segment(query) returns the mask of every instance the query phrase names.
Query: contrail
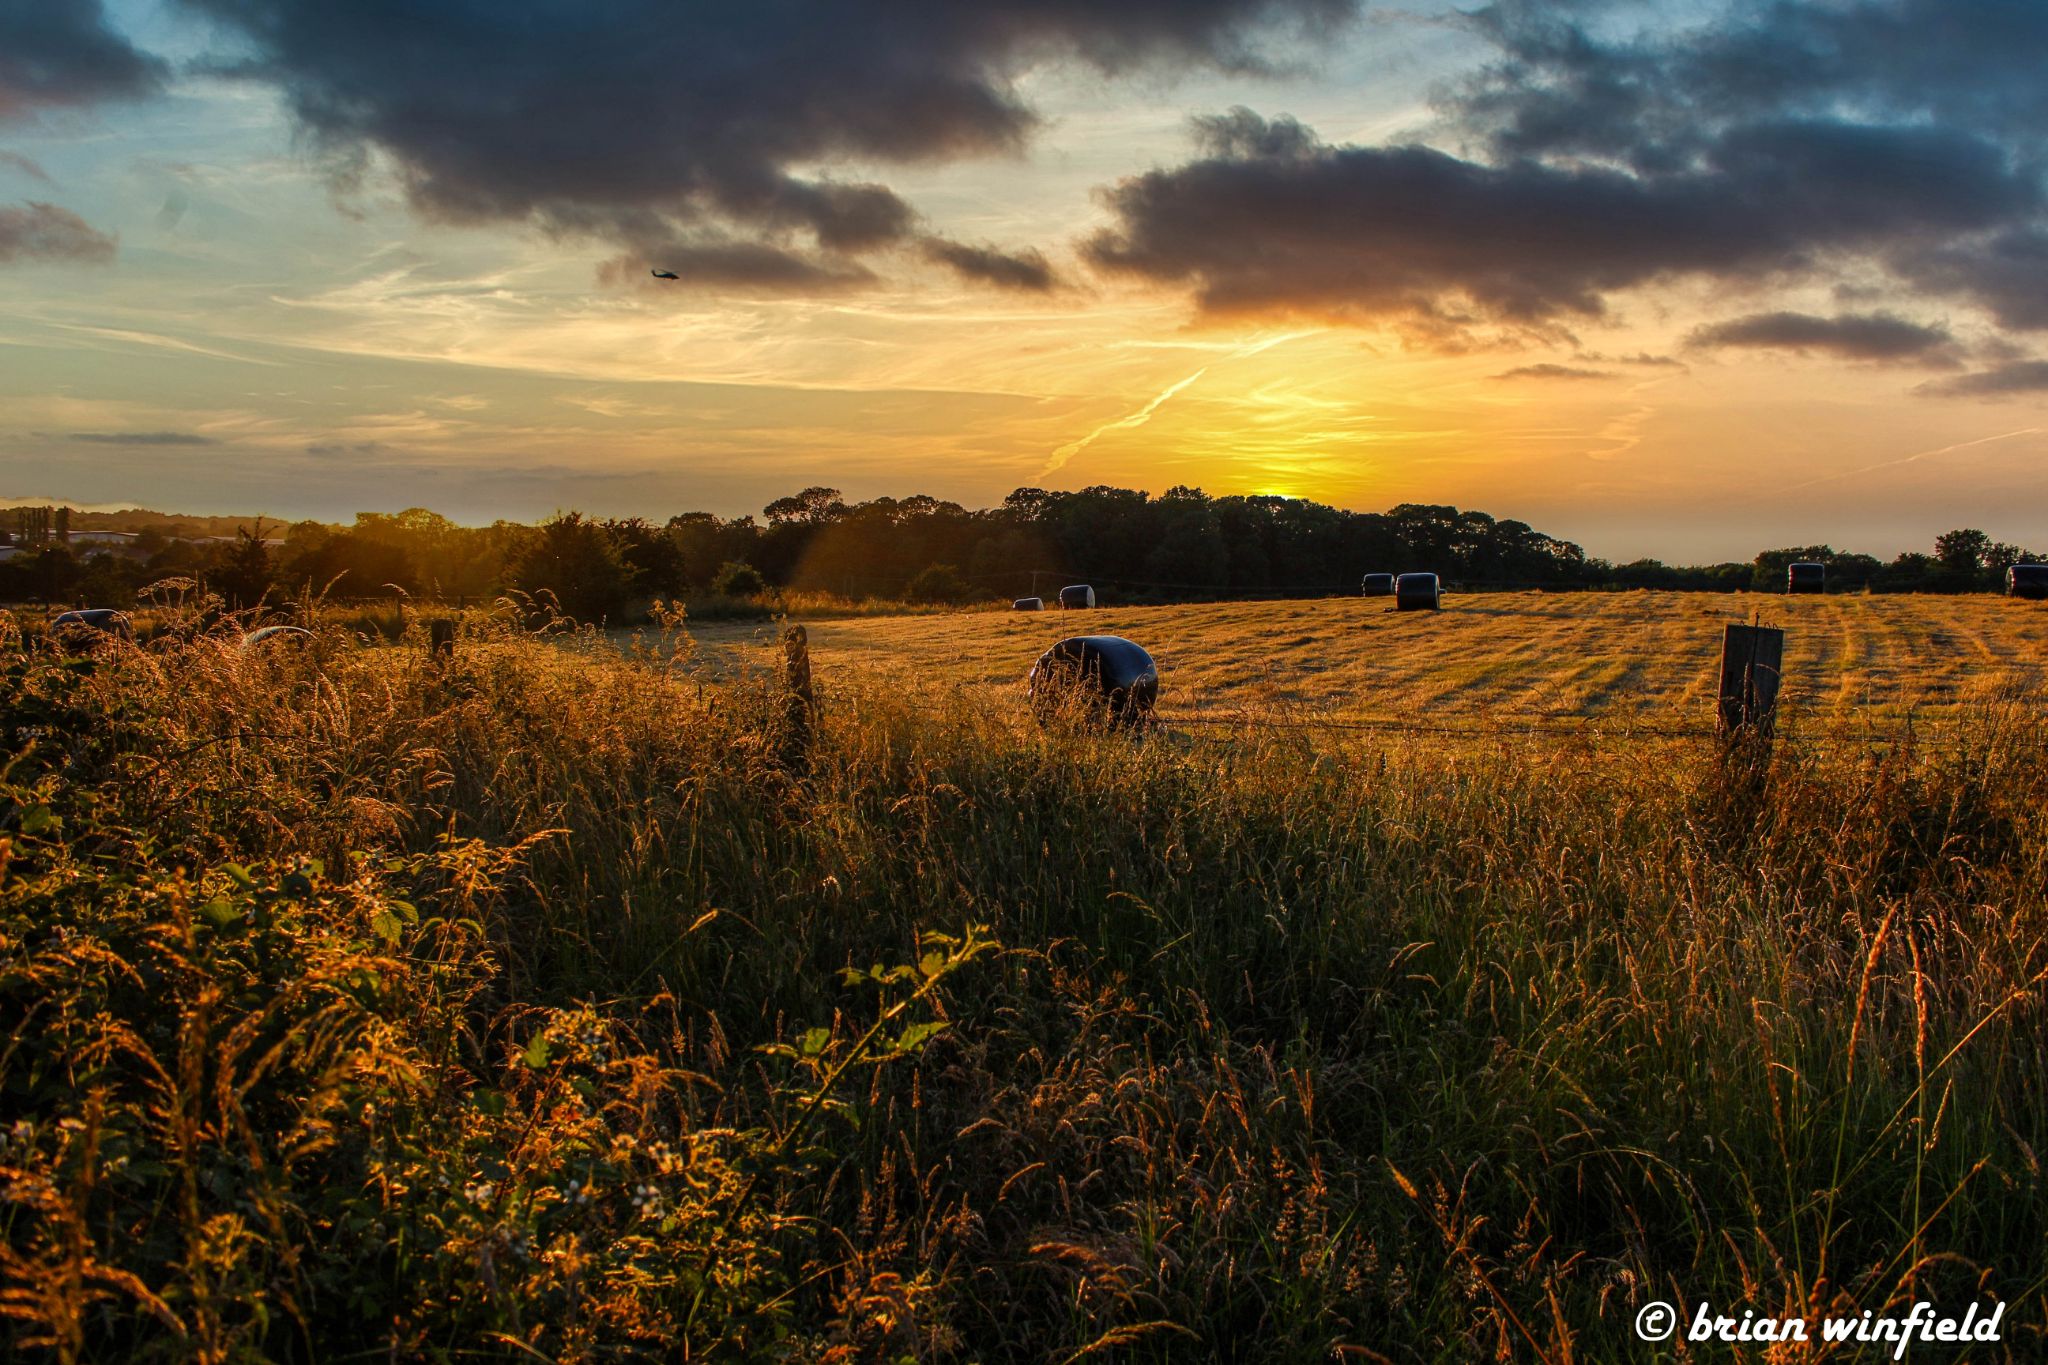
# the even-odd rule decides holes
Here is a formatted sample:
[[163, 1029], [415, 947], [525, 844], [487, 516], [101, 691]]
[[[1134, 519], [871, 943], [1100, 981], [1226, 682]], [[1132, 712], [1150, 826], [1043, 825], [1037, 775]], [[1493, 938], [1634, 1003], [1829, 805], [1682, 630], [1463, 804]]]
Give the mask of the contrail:
[[1115, 430], [1132, 428], [1144, 425], [1159, 407], [1178, 393], [1201, 378], [1208, 371], [1206, 366], [1171, 385], [1136, 411], [1121, 418], [1098, 427], [1086, 435], [1057, 449], [1045, 466], [1036, 477], [1042, 479], [1064, 467], [1075, 455], [1106, 433]]
[[[1035, 477], [1041, 480], [1064, 467], [1073, 457], [1107, 432], [1143, 426], [1159, 407], [1205, 375], [1211, 366], [1206, 366], [1169, 386], [1134, 412], [1102, 425], [1080, 438], [1058, 448]], [[1288, 341], [1315, 334], [1309, 331], [1283, 334], [1247, 344], [1232, 351], [1224, 358], [1231, 360], [1248, 357]]]
[[2045, 429], [2041, 427], [2029, 427], [1914, 453], [1906, 456], [1839, 473], [1824, 475], [1804, 482], [1779, 489], [1780, 493], [1800, 490], [1824, 483], [1859, 476], [1976, 446], [1992, 443], [2030, 434], [2041, 434]]

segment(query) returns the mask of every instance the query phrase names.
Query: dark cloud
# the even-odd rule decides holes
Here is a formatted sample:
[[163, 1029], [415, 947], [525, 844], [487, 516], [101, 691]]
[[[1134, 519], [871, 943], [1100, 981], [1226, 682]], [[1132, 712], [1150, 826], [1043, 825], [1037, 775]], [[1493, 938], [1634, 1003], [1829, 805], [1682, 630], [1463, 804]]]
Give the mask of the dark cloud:
[[[1652, 179], [1687, 173], [1714, 161], [1730, 140], [1759, 125], [1822, 121], [1855, 128], [1915, 126], [1946, 130], [2002, 152], [2018, 176], [2038, 187], [2044, 163], [2039, 135], [2048, 117], [2048, 6], [2028, 0], [1844, 0], [1840, 3], [1732, 2], [1704, 22], [1673, 25], [1669, 9], [1542, 4], [1532, 0], [1502, 0], [1460, 18], [1499, 49], [1496, 61], [1440, 95], [1453, 130], [1485, 147], [1490, 159], [1609, 164]], [[2010, 329], [2048, 329], [2048, 234], [2035, 203], [2014, 206], [1997, 221], [1938, 234], [1904, 233], [1866, 243], [1862, 256], [1910, 291], [1968, 300]], [[1900, 195], [1918, 169], [1873, 146], [1854, 178], [1879, 190], [1895, 171]]]
[[[1716, 6], [1545, 0], [1499, 0], [1451, 19], [1492, 46], [1490, 60], [1435, 95], [1443, 120], [1429, 145], [1329, 146], [1296, 122], [1239, 111], [1198, 122], [1195, 160], [1124, 181], [1105, 192], [1115, 222], [1085, 246], [1096, 265], [1188, 288], [1210, 314], [1292, 314], [1384, 324], [1411, 341], [1449, 350], [1536, 334], [1560, 341], [1577, 319], [1601, 319], [1624, 292], [1688, 277], [1751, 290], [1783, 283], [1881, 285], [1890, 297], [1965, 299], [2009, 328], [2048, 328], [2048, 238], [2040, 129], [2048, 124], [2048, 5], [2028, 0], [1731, 0]], [[1847, 324], [1804, 341], [1808, 349], [1859, 358], [1936, 357], [1938, 343]]]
[[135, 446], [211, 446], [219, 444], [217, 440], [195, 433], [172, 431], [154, 431], [150, 432], [79, 432], [67, 433], [64, 439], [78, 443]]
[[[800, 251], [773, 244], [744, 240], [696, 240], [677, 238], [662, 244], [644, 244], [644, 249], [608, 262], [600, 270], [600, 280], [615, 284], [631, 283], [667, 291], [685, 291], [706, 286], [777, 293], [829, 293], [872, 283], [875, 277], [866, 267], [843, 256]], [[679, 278], [674, 281], [655, 280], [649, 272], [654, 266], [673, 271]]]
[[307, 454], [324, 459], [345, 459], [383, 456], [390, 450], [384, 443], [375, 439], [356, 442], [317, 442], [308, 444], [305, 448]]
[[1616, 377], [1612, 372], [1553, 363], [1540, 363], [1515, 368], [1492, 375], [1495, 380], [1564, 380], [1569, 381], [1608, 380]]
[[[1921, 122], [1967, 128], [2004, 140], [2032, 141], [2048, 115], [2048, 86], [2039, 77], [2048, 60], [2048, 7], [2025, 0], [1850, 0], [1846, 3], [1809, 3], [1802, 0], [1735, 0], [1701, 22], [1675, 24], [1671, 7], [1562, 5], [1531, 0], [1503, 0], [1460, 17], [1499, 50], [1498, 59], [1442, 96], [1443, 105], [1462, 130], [1486, 140], [1499, 157], [1571, 155], [1612, 158], [1649, 171], [1687, 163], [1723, 128], [1759, 118], [1814, 117], [1881, 122]], [[1642, 15], [1636, 29], [1620, 21]]]
[[116, 244], [113, 238], [96, 230], [71, 211], [46, 203], [32, 202], [19, 206], [0, 206], [0, 263], [29, 260], [95, 262], [113, 259]]
[[2012, 362], [1995, 368], [1922, 385], [1919, 392], [1937, 396], [1972, 397], [1992, 397], [2039, 393], [2048, 394], [2048, 360], [2026, 360]]
[[[184, 0], [245, 38], [255, 53], [238, 71], [277, 84], [301, 124], [341, 158], [388, 157], [418, 212], [451, 222], [530, 221], [556, 232], [604, 237], [642, 255], [662, 246], [679, 275], [678, 250], [701, 248], [700, 278], [751, 284], [805, 277], [839, 288], [856, 275], [807, 253], [841, 255], [916, 243], [916, 212], [885, 185], [837, 181], [816, 171], [837, 164], [904, 164], [1015, 152], [1037, 124], [1015, 77], [1048, 57], [1072, 57], [1111, 74], [1140, 68], [1259, 67], [1273, 43], [1316, 35], [1349, 17], [1356, 0], [904, 0], [872, 6], [833, 0], [770, 0], [748, 5], [675, 5], [662, 0], [535, 0], [510, 13], [483, 0]], [[732, 237], [752, 237], [757, 253], [743, 256]]]
[[1366, 321], [1421, 321], [1464, 331], [1481, 322], [1536, 328], [1603, 315], [1616, 291], [1684, 276], [1751, 282], [1810, 269], [1826, 259], [1990, 228], [2040, 206], [2040, 187], [2001, 148], [1964, 132], [1923, 126], [1859, 125], [1822, 120], [1755, 124], [1730, 130], [1688, 168], [1652, 175], [1605, 165], [1517, 160], [1494, 164], [1466, 160], [1426, 146], [1330, 146], [1291, 120], [1265, 121], [1241, 109], [1197, 125], [1204, 156], [1182, 166], [1132, 177], [1104, 192], [1116, 223], [1085, 243], [1085, 255], [1102, 268], [1192, 287], [1203, 310], [1216, 314], [1295, 314]]
[[1928, 291], [1962, 296], [1984, 308], [2003, 326], [2020, 330], [2048, 330], [2048, 229], [2032, 224], [1976, 239], [1930, 247], [1903, 254], [1896, 265], [1902, 275], [1913, 284]]
[[140, 52], [108, 26], [100, 0], [7, 0], [0, 4], [0, 120], [22, 117], [44, 107], [84, 105], [106, 99], [139, 97], [156, 91], [164, 76], [163, 62]]
[[1795, 312], [1783, 311], [1754, 314], [1700, 327], [1691, 334], [1687, 344], [1699, 348], [1754, 348], [1828, 354], [1847, 359], [1877, 361], [1943, 362], [1953, 364], [1954, 339], [1945, 328], [1915, 323], [1889, 314], [1847, 314], [1831, 318]]
[[1035, 249], [1009, 254], [989, 246], [975, 246], [935, 237], [924, 240], [923, 249], [927, 257], [946, 265], [965, 278], [1025, 292], [1048, 292], [1058, 284], [1057, 278], [1043, 255]]

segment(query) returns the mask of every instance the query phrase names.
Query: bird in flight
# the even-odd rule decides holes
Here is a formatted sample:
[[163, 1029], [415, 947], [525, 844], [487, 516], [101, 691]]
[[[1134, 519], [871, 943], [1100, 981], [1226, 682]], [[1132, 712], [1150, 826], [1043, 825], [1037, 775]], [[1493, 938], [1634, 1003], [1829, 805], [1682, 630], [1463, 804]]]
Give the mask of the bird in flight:
[[655, 269], [650, 272], [654, 278], [668, 280], [675, 280], [679, 278], [677, 274], [673, 272], [659, 269]]

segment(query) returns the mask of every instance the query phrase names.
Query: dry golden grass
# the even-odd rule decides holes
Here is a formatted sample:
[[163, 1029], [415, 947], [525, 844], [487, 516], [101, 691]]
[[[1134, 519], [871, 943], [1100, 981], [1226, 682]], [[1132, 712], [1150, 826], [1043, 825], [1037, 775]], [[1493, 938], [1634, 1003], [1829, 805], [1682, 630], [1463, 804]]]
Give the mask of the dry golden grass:
[[[1830, 729], [1872, 723], [1945, 722], [1972, 704], [2039, 690], [2048, 656], [2048, 613], [2038, 605], [1985, 596], [1865, 596], [1792, 597], [1633, 592], [1614, 594], [1501, 593], [1450, 597], [1442, 614], [1396, 613], [1384, 598], [1112, 608], [1086, 613], [985, 613], [809, 622], [807, 628], [822, 680], [853, 670], [905, 682], [943, 682], [978, 689], [1016, 689], [1040, 651], [1066, 634], [1123, 634], [1151, 650], [1162, 672], [1161, 716], [1170, 721], [1218, 708], [1286, 711], [1341, 720], [1499, 721], [1544, 724], [1583, 719], [1652, 727], [1711, 724], [1722, 626], [1754, 620], [1787, 630], [1783, 715], [1787, 723]], [[697, 662], [716, 673], [750, 669], [778, 628], [757, 622], [693, 626]]]
[[[1002, 615], [811, 625], [824, 704], [799, 743], [778, 690], [706, 675], [772, 676], [780, 651], [710, 628], [677, 660], [470, 618], [453, 660], [433, 663], [419, 626], [395, 649], [330, 624], [305, 646], [251, 651], [221, 632], [66, 656], [0, 631], [0, 1357], [50, 1360], [671, 1359], [795, 1362], [1596, 1361], [1646, 1359], [1632, 1323], [1651, 1300], [1798, 1315], [2003, 1301], [2005, 1345], [1968, 1360], [2042, 1359], [2048, 1225], [2048, 728], [2031, 696], [1996, 697], [2039, 658], [2039, 610], [1993, 601], [1640, 598], [1468, 598], [1439, 618], [1399, 618], [1363, 601], [1097, 612], [1085, 622], [1152, 645], [1172, 682], [1164, 734], [1020, 721], [1013, 691], [1034, 652], [1081, 621]], [[1797, 705], [1895, 735], [1914, 654], [1951, 690], [1912, 694], [1945, 743], [1780, 745], [1767, 770], [1724, 763], [1711, 740], [1670, 739], [1646, 758], [1633, 717], [1702, 713], [1719, 623], [1750, 604], [1791, 628]], [[1434, 697], [1478, 735], [1508, 731], [1496, 717], [1618, 716], [1567, 740], [1461, 744], [1428, 732], [1178, 728], [1213, 691], [1217, 711], [1392, 713]], [[1283, 681], [1260, 669], [1262, 635], [1319, 664]], [[1579, 674], [1566, 646], [1583, 641], [1619, 675]], [[1948, 657], [1973, 637], [1997, 669]]]

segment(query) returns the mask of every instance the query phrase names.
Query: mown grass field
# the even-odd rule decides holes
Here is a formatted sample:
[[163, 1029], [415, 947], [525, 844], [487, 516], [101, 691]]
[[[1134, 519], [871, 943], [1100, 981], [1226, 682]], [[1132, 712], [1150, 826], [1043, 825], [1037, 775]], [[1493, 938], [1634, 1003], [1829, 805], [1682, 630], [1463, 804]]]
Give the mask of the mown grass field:
[[[1755, 620], [1787, 630], [1783, 707], [1786, 723], [1820, 729], [1952, 720], [1975, 704], [2011, 695], [2041, 695], [2048, 680], [2048, 612], [2039, 604], [1986, 596], [1771, 596], [1633, 592], [1608, 594], [1508, 593], [1448, 596], [1443, 613], [1396, 613], [1385, 598], [1099, 609], [1089, 613], [982, 613], [812, 622], [806, 625], [822, 678], [841, 668], [865, 671], [913, 685], [935, 681], [997, 691], [1015, 688], [1042, 649], [1065, 634], [1122, 634], [1145, 645], [1161, 666], [1163, 719], [1233, 710], [1353, 720], [1448, 721], [1512, 725], [1590, 720], [1622, 725], [1711, 725], [1722, 626]], [[690, 628], [699, 659], [712, 669], [756, 666], [775, 626], [722, 623]]]
[[[622, 648], [470, 620], [452, 663], [327, 627], [307, 649], [241, 651], [232, 636], [181, 633], [67, 658], [0, 624], [0, 1351], [56, 1360], [1470, 1361], [1823, 1360], [1818, 1347], [1656, 1353], [1633, 1333], [1644, 1305], [1782, 1315], [2004, 1302], [2003, 1341], [1959, 1358], [2028, 1361], [2048, 1349], [2048, 738], [2037, 675], [2042, 612], [1998, 600], [1474, 597], [1431, 619], [1348, 602], [1098, 612], [1085, 625], [1144, 640], [1167, 665], [1169, 718], [1240, 712], [1229, 726], [1134, 735], [1019, 720], [1021, 672], [1071, 621], [997, 614], [810, 624], [821, 705], [814, 715], [777, 693], [774, 648], [728, 625]], [[1704, 723], [1719, 623], [1754, 605], [1790, 630], [1799, 733], [1830, 726], [1836, 742], [1780, 745], [1766, 773], [1724, 766], [1706, 739], [1632, 736], [1638, 715]], [[1249, 723], [1314, 714], [1434, 713], [1509, 737], [1526, 718], [1620, 717], [1575, 735], [1468, 744], [1437, 733]], [[1289, 641], [1290, 667], [1268, 669], [1265, 638]]]

